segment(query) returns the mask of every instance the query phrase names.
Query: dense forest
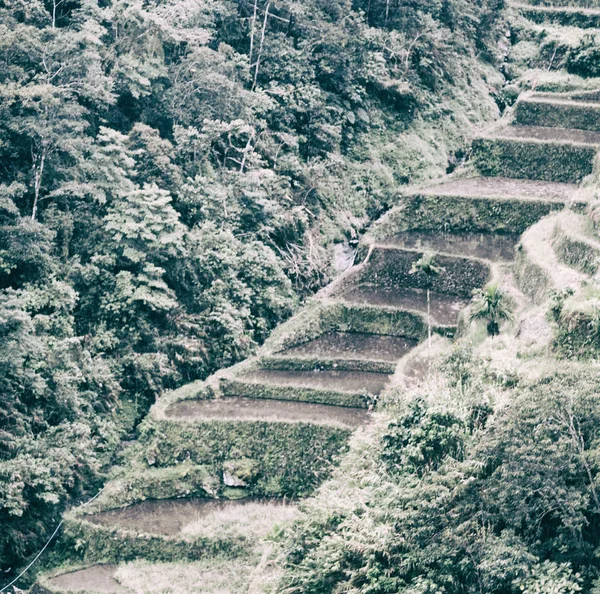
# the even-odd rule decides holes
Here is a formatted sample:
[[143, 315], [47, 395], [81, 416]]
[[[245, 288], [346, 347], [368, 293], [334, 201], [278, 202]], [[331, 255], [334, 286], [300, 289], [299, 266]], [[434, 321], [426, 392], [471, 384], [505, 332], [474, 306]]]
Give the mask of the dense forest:
[[57, 523], [66, 500], [92, 492], [123, 438], [131, 438], [138, 422], [163, 390], [203, 377], [248, 355], [305, 298], [327, 282], [333, 272], [331, 245], [354, 242], [368, 223], [387, 208], [397, 185], [445, 172], [456, 165], [468, 125], [494, 114], [487, 93], [496, 93], [484, 67], [502, 58], [503, 0], [395, 0], [259, 1], [193, 0], [1, 0], [0, 7], [0, 484], [0, 566], [7, 572], [37, 550]]

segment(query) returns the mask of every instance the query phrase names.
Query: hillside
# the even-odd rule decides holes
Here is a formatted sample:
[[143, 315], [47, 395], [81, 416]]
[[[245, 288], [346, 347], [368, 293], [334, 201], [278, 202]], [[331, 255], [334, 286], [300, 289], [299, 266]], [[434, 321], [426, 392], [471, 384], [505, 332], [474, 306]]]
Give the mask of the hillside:
[[6, 0], [0, 4], [0, 107], [0, 525], [0, 567], [10, 575], [39, 549], [58, 523], [65, 504], [93, 494], [151, 406], [164, 391], [192, 382], [252, 354], [278, 324], [345, 265], [362, 230], [393, 202], [396, 186], [438, 175], [455, 162], [472, 127], [498, 114], [489, 93], [500, 80], [494, 70], [495, 42], [503, 23], [492, 2], [481, 7], [460, 1], [419, 6], [327, 2], [275, 2], [88, 0]]
[[296, 593], [593, 593], [598, 586], [598, 452], [597, 355], [600, 348], [597, 275], [600, 251], [596, 197], [600, 115], [594, 36], [600, 22], [600, 7], [586, 3], [478, 4], [462, 0], [425, 3], [229, 3], [174, 0], [169, 3], [15, 3], [1, 9], [5, 42], [4, 120], [3, 251], [3, 405], [0, 561], [11, 571], [45, 544], [70, 500], [59, 534], [47, 553], [33, 592]]

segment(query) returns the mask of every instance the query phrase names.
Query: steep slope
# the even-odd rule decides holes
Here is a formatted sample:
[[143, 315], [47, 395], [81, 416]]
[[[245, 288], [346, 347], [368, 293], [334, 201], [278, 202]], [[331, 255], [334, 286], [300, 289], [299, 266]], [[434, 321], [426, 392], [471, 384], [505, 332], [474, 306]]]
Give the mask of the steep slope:
[[[424, 342], [429, 324], [437, 334], [451, 338], [469, 327], [465, 313], [472, 291], [488, 283], [515, 279], [514, 297], [521, 310], [546, 301], [550, 290], [576, 289], [590, 276], [571, 254], [577, 243], [596, 253], [599, 244], [586, 236], [577, 219], [591, 199], [589, 190], [579, 185], [593, 170], [593, 162], [600, 145], [597, 95], [528, 93], [515, 105], [513, 122], [503, 122], [473, 140], [470, 167], [429, 187], [407, 189], [397, 206], [373, 226], [360, 245], [360, 261], [312, 299], [295, 317], [278, 328], [253, 358], [167, 395], [152, 408], [138, 440], [126, 454], [125, 462], [101, 496], [89, 506], [68, 512], [60, 547], [73, 566], [42, 577], [37, 586], [39, 592], [133, 592], [140, 586], [140, 575], [156, 572], [187, 575], [177, 592], [221, 591], [207, 576], [225, 573], [222, 563], [232, 563], [240, 582], [232, 580], [224, 586], [229, 592], [268, 591], [275, 587], [268, 576], [279, 549], [264, 540], [269, 531], [295, 517], [295, 506], [281, 499], [309, 496], [328, 479], [346, 451], [351, 432], [379, 417], [378, 408], [394, 391], [428, 378], [431, 353]], [[537, 22], [595, 27], [596, 9], [564, 8], [554, 3], [547, 8], [515, 6], [522, 15]], [[417, 272], [414, 264], [431, 252], [440, 271], [431, 278]], [[290, 571], [287, 592], [306, 592], [305, 574]], [[164, 592], [164, 582], [143, 581], [142, 592]]]

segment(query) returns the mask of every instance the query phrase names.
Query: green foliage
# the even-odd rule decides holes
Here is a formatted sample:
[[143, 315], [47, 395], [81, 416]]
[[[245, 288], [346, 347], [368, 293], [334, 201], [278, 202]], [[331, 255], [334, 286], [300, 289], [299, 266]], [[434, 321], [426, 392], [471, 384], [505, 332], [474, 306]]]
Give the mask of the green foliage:
[[382, 458], [389, 466], [391, 472], [404, 472], [415, 473], [420, 476], [438, 468], [447, 456], [459, 460], [463, 455], [465, 427], [460, 419], [451, 414], [426, 411], [422, 402], [417, 401], [411, 404], [407, 413], [403, 418], [390, 424], [387, 432], [383, 437], [383, 449]]
[[575, 74], [586, 77], [593, 77], [600, 75], [600, 67], [599, 63], [600, 57], [600, 53], [598, 49], [597, 39], [592, 35], [588, 35], [583, 37], [578, 46], [570, 51], [568, 56], [566, 65], [569, 72]]
[[44, 290], [37, 289], [6, 291], [0, 296], [0, 487], [0, 518], [3, 528], [0, 538], [0, 563], [7, 568], [18, 564], [20, 560], [38, 549], [59, 517], [61, 500], [68, 496], [78, 495], [93, 484], [102, 465], [108, 461], [107, 455], [116, 445], [117, 429], [112, 418], [117, 390], [109, 368], [100, 356], [92, 356], [86, 349], [82, 340], [74, 335], [73, 311], [76, 300], [73, 290], [63, 282], [52, 280]]
[[[16, 567], [39, 546], [68, 500], [90, 487], [117, 447], [119, 435], [132, 435], [136, 425], [163, 390], [196, 380], [251, 354], [302, 299], [325, 284], [331, 273], [326, 244], [354, 237], [389, 204], [394, 186], [445, 170], [448, 155], [464, 141], [466, 123], [492, 116], [477, 53], [493, 60], [503, 14], [497, 1], [475, 6], [463, 0], [395, 8], [382, 26], [379, 5], [369, 15], [347, 0], [257, 2], [255, 19], [252, 3], [218, 0], [80, 1], [6, 0], [0, 4], [0, 156], [2, 167], [0, 190], [0, 387], [0, 465], [3, 478], [0, 499], [0, 567]], [[370, 313], [362, 325], [420, 334], [421, 319]], [[462, 106], [462, 117], [440, 128], [439, 117], [450, 101]]]
[[569, 563], [558, 564], [550, 561], [546, 561], [532, 568], [530, 577], [520, 585], [521, 591], [525, 594], [547, 594], [556, 593], [573, 594], [582, 590], [580, 583], [580, 574], [574, 574]]
[[487, 327], [489, 335], [494, 336], [499, 333], [499, 322], [506, 320], [510, 320], [512, 316], [508, 299], [497, 284], [491, 284], [482, 289], [474, 290], [473, 295], [470, 317], [471, 320], [484, 319], [488, 321]]
[[482, 175], [489, 176], [501, 176], [558, 182], [577, 183], [592, 172], [592, 167], [596, 151], [593, 146], [573, 144], [563, 144], [530, 140], [515, 140], [503, 138], [483, 138], [476, 139], [473, 143], [473, 156], [475, 165]]
[[550, 296], [550, 302], [549, 315], [551, 320], [558, 322], [564, 307], [566, 300], [574, 294], [574, 290], [570, 288], [558, 291], [556, 290], [551, 291]]
[[[405, 406], [389, 426], [381, 427], [372, 436], [356, 441], [335, 481], [311, 503], [309, 517], [296, 525], [289, 537], [287, 571], [282, 591], [325, 594], [343, 591], [361, 593], [414, 592], [486, 592], [493, 594], [527, 592], [566, 592], [589, 591], [599, 570], [596, 552], [598, 545], [598, 421], [600, 410], [596, 396], [596, 373], [576, 371], [570, 374], [548, 376], [530, 385], [511, 389], [509, 406], [496, 411], [483, 424], [470, 424], [474, 411], [481, 409], [481, 378], [467, 386], [474, 405], [453, 411], [426, 403], [437, 400], [433, 392]], [[456, 385], [453, 403], [463, 402], [466, 394]], [[343, 483], [343, 497], [336, 496]], [[477, 375], [474, 365], [469, 373]]]
[[413, 263], [410, 270], [410, 274], [423, 274], [427, 280], [426, 283], [431, 284], [433, 277], [440, 275], [443, 269], [436, 265], [434, 254], [424, 254], [422, 257]]

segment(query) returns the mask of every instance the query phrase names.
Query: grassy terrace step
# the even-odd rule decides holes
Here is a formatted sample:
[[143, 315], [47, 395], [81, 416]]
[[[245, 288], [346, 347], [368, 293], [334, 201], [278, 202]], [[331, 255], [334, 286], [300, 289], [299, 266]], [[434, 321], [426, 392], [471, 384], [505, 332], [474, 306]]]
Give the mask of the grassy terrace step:
[[[418, 288], [393, 288], [372, 284], [361, 284], [338, 296], [338, 298], [350, 303], [363, 304], [427, 313], [426, 291]], [[468, 304], [469, 299], [433, 292], [431, 292], [431, 314], [435, 326], [452, 328], [457, 325], [458, 313]]]
[[264, 369], [238, 376], [235, 380], [222, 380], [222, 391], [227, 396], [234, 396], [317, 403], [353, 407], [367, 407], [372, 397], [377, 396], [384, 388], [391, 377], [387, 374], [374, 372], [352, 371], [317, 370], [305, 371]]
[[583, 28], [595, 28], [600, 27], [600, 10], [594, 8], [590, 8], [573, 6], [534, 6], [527, 4], [517, 4], [515, 5], [526, 18], [536, 23], [554, 23], [565, 26], [569, 26]]
[[[327, 424], [297, 421], [285, 422], [280, 417], [276, 422], [271, 419], [227, 419], [189, 416], [191, 417], [168, 417], [144, 422], [140, 436], [140, 449], [134, 462], [137, 466], [150, 465], [166, 473], [186, 464], [192, 467], [206, 467], [210, 469], [213, 493], [229, 496], [229, 486], [225, 480], [227, 473], [242, 477], [245, 484], [237, 490], [253, 496], [307, 496], [329, 476], [336, 459], [346, 451], [347, 441], [354, 427], [330, 420]], [[350, 394], [347, 401], [360, 406], [365, 400]]]
[[540, 91], [531, 96], [536, 99], [556, 100], [563, 101], [574, 102], [575, 104], [584, 103], [591, 103], [592, 105], [596, 105], [600, 104], [600, 83], [598, 83], [598, 88], [594, 89], [586, 90], [563, 92], [546, 92]]
[[524, 3], [534, 6], [566, 7], [593, 8], [600, 8], [600, 0], [529, 0]]
[[588, 275], [595, 275], [600, 268], [600, 241], [590, 236], [588, 227], [589, 221], [586, 217], [570, 212], [564, 212], [557, 221], [552, 241], [552, 246], [560, 262]]
[[577, 188], [577, 184], [565, 183], [547, 182], [540, 180], [517, 179], [508, 177], [475, 177], [466, 179], [460, 179], [421, 189], [420, 195], [429, 196], [437, 196], [463, 198], [479, 198], [487, 200], [503, 200], [525, 202], [525, 207], [531, 209], [530, 202], [557, 202], [562, 206], [573, 198]]
[[76, 521], [72, 516], [67, 518], [65, 533], [75, 543], [86, 543], [85, 563], [98, 562], [102, 565], [41, 580], [48, 591], [118, 591], [119, 582], [128, 582], [127, 575], [117, 573], [115, 564], [138, 559], [155, 562], [182, 562], [203, 559], [209, 565], [220, 560], [237, 563], [242, 560], [250, 565], [256, 562], [255, 550], [275, 527], [296, 519], [298, 512], [295, 505], [283, 499], [245, 499], [241, 500], [180, 499], [144, 501], [128, 507], [80, 516]]
[[[596, 39], [600, 36], [600, 28], [583, 28], [552, 23], [537, 23], [526, 19], [521, 34], [524, 40], [537, 44], [538, 63], [544, 65], [556, 79], [560, 78], [579, 82], [576, 88], [595, 88], [588, 86], [592, 83], [574, 75], [568, 75], [566, 71], [562, 70], [565, 66], [569, 52], [579, 47], [584, 40], [590, 37]], [[545, 78], [551, 78], [547, 74]]]
[[521, 75], [520, 80], [521, 84], [526, 88], [540, 92], [557, 93], [575, 93], [596, 92], [600, 87], [600, 78], [597, 77], [585, 78], [562, 71], [549, 71], [546, 69], [530, 69]]
[[509, 126], [495, 131], [493, 135], [476, 138], [473, 142], [473, 158], [476, 166], [483, 176], [500, 176], [557, 182], [578, 183], [592, 172], [594, 158], [600, 145], [600, 133], [591, 131], [533, 126]]
[[302, 402], [271, 400], [264, 400], [253, 398], [228, 397], [214, 400], [190, 400], [177, 402], [170, 406], [166, 412], [167, 416], [174, 419], [184, 419], [188, 421], [200, 420], [251, 421], [263, 421], [277, 423], [307, 423], [319, 425], [329, 425], [353, 428], [358, 427], [368, 419], [368, 413], [361, 409]]
[[585, 278], [583, 274], [561, 263], [552, 247], [552, 243], [559, 215], [550, 215], [529, 229], [523, 234], [515, 268], [515, 275], [520, 289], [536, 303], [543, 303], [548, 297], [551, 290], [562, 291], [569, 288], [576, 290]]
[[514, 259], [514, 250], [519, 238], [518, 234], [504, 235], [488, 233], [467, 232], [459, 233], [414, 231], [407, 231], [375, 242], [376, 246], [394, 249], [409, 250], [478, 258], [498, 262], [510, 261]]
[[567, 203], [579, 210], [586, 209], [588, 197], [581, 195], [576, 184], [560, 183], [503, 177], [474, 177], [466, 179], [458, 179], [423, 188], [411, 189], [400, 198], [400, 203], [376, 223], [365, 238], [365, 244], [378, 243], [407, 230], [419, 230], [441, 234], [449, 227], [455, 232], [482, 233], [521, 233], [532, 224], [551, 212], [562, 209]]
[[110, 563], [142, 559], [153, 561], [167, 561], [190, 560], [218, 556], [242, 556], [250, 553], [255, 542], [266, 535], [276, 523], [287, 520], [295, 514], [295, 507], [285, 504], [284, 500], [255, 500], [176, 499], [143, 501], [127, 507], [92, 514], [70, 513], [65, 516], [64, 531], [61, 546], [78, 550], [84, 562]]
[[581, 145], [593, 147], [596, 151], [600, 143], [600, 132], [565, 128], [560, 128], [536, 126], [507, 126], [500, 129], [495, 132], [495, 137], [520, 140], [524, 139], [529, 140], [535, 140], [540, 142], [549, 143]]
[[281, 357], [313, 358], [329, 360], [359, 360], [392, 362], [396, 361], [417, 344], [416, 340], [398, 336], [380, 335], [374, 334], [343, 332], [331, 332], [320, 336], [313, 340], [290, 348], [280, 353]]
[[519, 101], [516, 107], [516, 123], [520, 125], [571, 128], [592, 131], [600, 131], [600, 102], [588, 102], [542, 96], [534, 96]]
[[192, 594], [256, 594], [273, 592], [280, 572], [275, 563], [279, 550], [268, 543], [264, 543], [252, 558], [220, 558], [191, 562], [169, 563], [154, 563], [138, 561], [128, 563], [95, 565], [84, 568], [72, 567], [71, 569], [63, 568], [61, 573], [43, 576], [33, 590], [31, 594], [57, 594], [61, 593], [96, 594], [170, 594], [174, 592]]

